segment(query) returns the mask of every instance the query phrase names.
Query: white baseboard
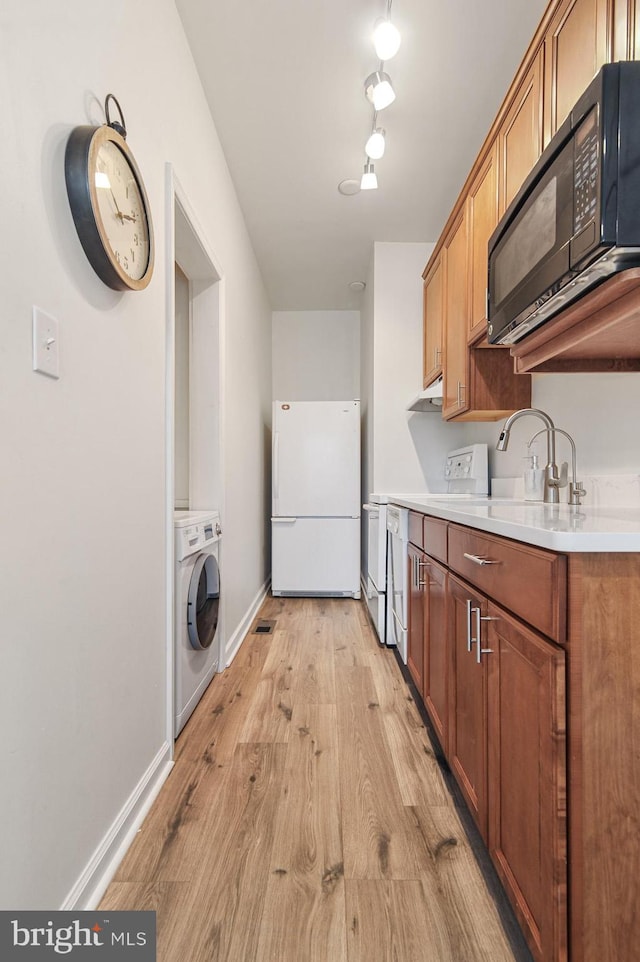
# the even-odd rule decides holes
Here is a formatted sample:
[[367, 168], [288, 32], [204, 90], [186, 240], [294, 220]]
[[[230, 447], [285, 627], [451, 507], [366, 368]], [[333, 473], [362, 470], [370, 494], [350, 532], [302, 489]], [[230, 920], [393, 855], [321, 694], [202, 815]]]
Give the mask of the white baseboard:
[[171, 758], [172, 745], [165, 741], [94, 853], [89, 862], [61, 906], [61, 910], [90, 910], [96, 908], [140, 826], [173, 766]]
[[266, 597], [269, 589], [271, 579], [269, 577], [264, 584], [259, 590], [241, 621], [233, 633], [227, 641], [222, 655], [221, 662], [222, 667], [228, 667], [237, 653], [258, 611]]

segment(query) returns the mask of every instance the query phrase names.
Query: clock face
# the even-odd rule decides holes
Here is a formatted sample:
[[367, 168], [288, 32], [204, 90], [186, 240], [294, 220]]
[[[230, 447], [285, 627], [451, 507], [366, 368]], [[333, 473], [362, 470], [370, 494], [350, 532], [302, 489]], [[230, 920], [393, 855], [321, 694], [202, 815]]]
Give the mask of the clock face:
[[138, 281], [144, 276], [149, 262], [150, 246], [149, 232], [144, 202], [138, 182], [128, 159], [113, 140], [105, 140], [99, 147], [95, 156], [95, 194], [104, 236], [119, 267], [129, 277]]
[[98, 127], [82, 126], [74, 128], [69, 137], [65, 153], [65, 178], [71, 210], [80, 242], [90, 263], [103, 282], [114, 290], [142, 291], [149, 284], [153, 272], [154, 252], [153, 231], [148, 203], [142, 178], [124, 137], [110, 125]]

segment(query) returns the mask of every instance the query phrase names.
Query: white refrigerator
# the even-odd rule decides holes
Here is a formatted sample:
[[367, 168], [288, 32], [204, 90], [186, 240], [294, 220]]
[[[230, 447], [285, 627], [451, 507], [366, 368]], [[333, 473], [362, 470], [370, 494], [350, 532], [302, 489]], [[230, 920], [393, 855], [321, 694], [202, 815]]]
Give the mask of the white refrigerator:
[[277, 595], [360, 597], [360, 401], [275, 401], [273, 405], [272, 479], [272, 594]]

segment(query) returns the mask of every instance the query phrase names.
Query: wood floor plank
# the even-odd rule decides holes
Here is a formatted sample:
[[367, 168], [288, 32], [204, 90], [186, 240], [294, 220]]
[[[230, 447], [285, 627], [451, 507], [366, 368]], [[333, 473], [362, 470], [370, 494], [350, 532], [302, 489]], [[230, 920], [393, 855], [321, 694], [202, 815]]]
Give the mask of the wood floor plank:
[[466, 956], [452, 957], [446, 934], [438, 925], [438, 917], [429, 903], [422, 882], [418, 880], [375, 881], [371, 880], [347, 880], [345, 884], [348, 940], [348, 962], [442, 962], [471, 962]]
[[419, 871], [415, 856], [415, 847], [401, 797], [381, 717], [370, 669], [351, 668], [343, 671], [337, 684], [338, 700], [337, 708], [345, 878], [385, 878], [418, 879]]
[[334, 655], [335, 639], [332, 620], [325, 617], [309, 616], [305, 622], [305, 638], [300, 640], [293, 654], [295, 685], [294, 701], [298, 704], [336, 704]]
[[344, 888], [344, 878], [328, 876], [319, 895], [316, 882], [279, 876], [269, 880], [255, 962], [341, 962], [347, 961]]
[[203, 758], [197, 763], [187, 761], [176, 763], [165, 783], [158, 799], [149, 813], [115, 874], [115, 881], [145, 883], [153, 881], [188, 881], [194, 876], [194, 866], [187, 855], [200, 836], [204, 822], [210, 810], [217, 807], [224, 788], [225, 771], [219, 767], [213, 758]]
[[253, 635], [248, 644], [242, 646], [231, 667], [213, 678], [202, 699], [175, 743], [174, 758], [176, 762], [184, 756], [196, 762], [205, 754], [215, 753], [220, 763], [224, 764], [233, 752], [239, 736], [238, 724], [244, 725], [246, 708], [249, 704], [261, 675], [265, 661], [271, 649], [269, 636]]
[[255, 958], [269, 871], [273, 841], [273, 826], [281, 795], [286, 746], [270, 744], [255, 745], [239, 744], [220, 806], [209, 813], [201, 828], [198, 851], [191, 851], [187, 856], [196, 867], [191, 890], [192, 906], [175, 925], [182, 951], [171, 962], [187, 959], [191, 962], [226, 962]]
[[340, 799], [338, 774], [336, 713], [334, 705], [297, 705], [293, 712], [291, 738], [288, 742], [282, 800], [277, 814], [270, 872], [260, 932], [257, 959], [297, 962], [301, 959], [322, 962], [327, 959], [346, 960], [342, 846], [340, 816]]
[[156, 923], [157, 962], [171, 962], [184, 957], [182, 953], [183, 925], [182, 921], [193, 909], [192, 886], [188, 883], [165, 882], [145, 883], [119, 882], [111, 884], [101, 903], [101, 909], [108, 911], [156, 911]]
[[282, 797], [276, 820], [271, 866], [276, 875], [287, 874], [299, 879], [310, 877], [317, 878], [319, 890], [323, 878], [328, 874], [339, 872], [342, 862], [341, 813], [336, 712], [335, 705], [297, 705], [292, 714], [292, 735], [287, 747]]

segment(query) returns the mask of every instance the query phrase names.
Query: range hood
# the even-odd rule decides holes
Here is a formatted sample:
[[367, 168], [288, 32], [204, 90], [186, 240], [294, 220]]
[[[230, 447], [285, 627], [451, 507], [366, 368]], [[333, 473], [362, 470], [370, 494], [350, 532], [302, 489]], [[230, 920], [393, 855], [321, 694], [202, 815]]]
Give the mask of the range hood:
[[408, 405], [407, 410], [415, 412], [434, 413], [441, 413], [443, 401], [443, 378], [440, 377], [424, 390]]

